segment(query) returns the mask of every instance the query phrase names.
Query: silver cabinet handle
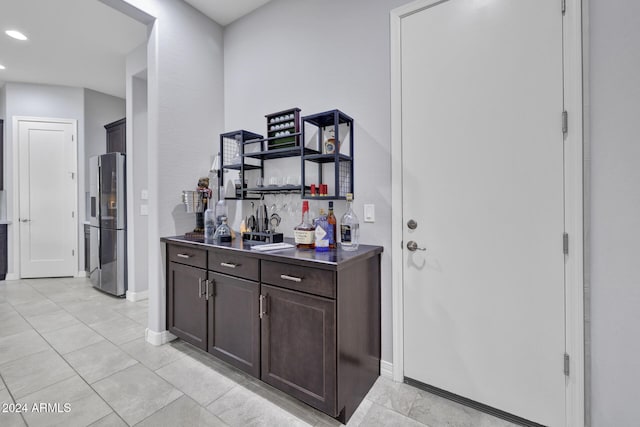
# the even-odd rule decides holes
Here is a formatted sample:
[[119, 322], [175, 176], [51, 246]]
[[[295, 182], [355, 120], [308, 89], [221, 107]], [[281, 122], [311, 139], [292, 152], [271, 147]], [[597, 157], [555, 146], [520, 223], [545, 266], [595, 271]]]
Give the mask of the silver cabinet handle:
[[186, 254], [178, 253], [176, 256], [180, 258], [188, 259], [191, 258], [191, 255]]
[[299, 283], [304, 279], [300, 278], [283, 274], [279, 277], [282, 278], [280, 279], [287, 280]]
[[422, 251], [426, 251], [426, 248], [419, 248], [416, 242], [414, 241], [409, 241], [406, 246], [409, 251], [413, 251], [412, 252], [417, 250]]
[[207, 279], [205, 282], [205, 297], [207, 301], [212, 295], [212, 291], [210, 294], [209, 287], [210, 283], [213, 287], [213, 283], [211, 282]]
[[198, 278], [199, 288], [199, 298], [202, 298], [203, 294], [202, 285], [203, 281], [202, 278]]
[[259, 298], [259, 316], [261, 320], [267, 313], [265, 306], [267, 297], [267, 295], [260, 295]]
[[223, 267], [231, 268], [235, 268], [239, 265], [231, 263], [222, 262], [219, 264]]
[[28, 219], [21, 219], [20, 221], [24, 223], [30, 222], [32, 220]]

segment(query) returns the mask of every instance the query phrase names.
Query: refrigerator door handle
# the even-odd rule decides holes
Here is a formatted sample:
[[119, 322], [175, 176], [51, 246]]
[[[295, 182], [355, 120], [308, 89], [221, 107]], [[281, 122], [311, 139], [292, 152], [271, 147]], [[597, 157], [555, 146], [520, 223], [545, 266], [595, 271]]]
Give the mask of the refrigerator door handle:
[[102, 269], [101, 242], [101, 229], [102, 228], [98, 229], [97, 237], [98, 261], [98, 265], [99, 269]]

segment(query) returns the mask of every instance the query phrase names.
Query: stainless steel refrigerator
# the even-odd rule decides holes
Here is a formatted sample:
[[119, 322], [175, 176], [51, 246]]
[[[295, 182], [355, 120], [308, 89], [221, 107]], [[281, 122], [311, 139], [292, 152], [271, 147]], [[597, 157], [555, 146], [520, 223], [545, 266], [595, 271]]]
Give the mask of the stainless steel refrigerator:
[[124, 296], [127, 290], [126, 231], [125, 154], [115, 152], [89, 158], [90, 184], [90, 279], [94, 287], [117, 296]]

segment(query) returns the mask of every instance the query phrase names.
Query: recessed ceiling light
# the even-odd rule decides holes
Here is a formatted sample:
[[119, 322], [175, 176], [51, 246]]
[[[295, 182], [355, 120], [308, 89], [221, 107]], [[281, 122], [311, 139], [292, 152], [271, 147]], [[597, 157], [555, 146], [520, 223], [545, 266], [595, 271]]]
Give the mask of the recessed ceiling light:
[[9, 36], [15, 39], [23, 41], [28, 40], [28, 38], [22, 33], [16, 30], [8, 30], [4, 32]]
[[3, 70], [7, 68], [3, 65], [1, 64], [0, 64], [0, 70]]

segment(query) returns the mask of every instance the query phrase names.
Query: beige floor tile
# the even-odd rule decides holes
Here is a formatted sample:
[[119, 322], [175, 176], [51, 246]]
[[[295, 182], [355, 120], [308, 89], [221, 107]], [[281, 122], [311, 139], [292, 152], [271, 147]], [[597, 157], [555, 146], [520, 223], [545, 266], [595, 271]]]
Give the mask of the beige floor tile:
[[119, 345], [144, 337], [145, 333], [145, 328], [140, 324], [118, 314], [119, 317], [101, 322], [91, 324], [90, 327], [107, 339], [115, 344]]
[[110, 414], [102, 418], [89, 426], [90, 427], [129, 427], [115, 412], [111, 412]]
[[17, 312], [12, 310], [8, 311], [9, 310], [0, 312], [0, 338], [5, 337], [30, 330], [32, 329], [31, 325]]
[[[7, 408], [8, 412], [0, 413], [0, 425], [3, 427], [22, 427], [26, 425], [21, 414], [20, 414], [15, 406]], [[6, 404], [10, 405], [15, 403], [11, 397], [7, 389], [3, 387], [0, 390], [0, 407], [2, 407]]]
[[131, 367], [110, 376], [93, 384], [94, 388], [128, 424], [133, 425], [141, 421], [178, 398], [183, 394], [147, 368], [137, 364]]
[[81, 324], [82, 323], [72, 315], [58, 307], [59, 310], [43, 314], [27, 317], [26, 319], [34, 329], [41, 333], [49, 332]]
[[102, 341], [64, 355], [64, 359], [90, 384], [136, 364], [139, 363], [113, 344], [107, 341]]
[[156, 370], [170, 363], [183, 357], [187, 354], [175, 348], [170, 344], [166, 344], [159, 346], [155, 346], [149, 343], [143, 338], [122, 344], [120, 348], [139, 361], [152, 370]]
[[227, 426], [224, 422], [191, 399], [185, 395], [176, 400], [136, 425], [136, 427], [208, 427]]
[[[29, 427], [50, 426], [86, 426], [104, 417], [113, 411], [78, 375], [52, 385], [46, 388], [20, 399], [31, 407], [35, 404], [41, 411], [31, 411], [24, 414]], [[43, 404], [49, 404], [49, 406], [40, 406]]]
[[237, 386], [208, 406], [207, 409], [223, 421], [232, 426], [307, 426], [312, 425], [301, 420], [273, 403], [250, 390], [252, 384], [247, 384], [247, 386]]
[[61, 310], [61, 307], [54, 303], [48, 299], [47, 299], [33, 303], [19, 304], [14, 306], [15, 310], [22, 314], [25, 318], [49, 313]]
[[103, 418], [101, 418], [97, 421], [88, 427], [128, 427], [126, 423], [122, 419], [119, 415], [113, 412]]
[[218, 373], [213, 369], [190, 357], [186, 357], [178, 360], [157, 370], [156, 373], [180, 390], [202, 405], [206, 405], [212, 402], [234, 387], [239, 384]]
[[61, 354], [65, 354], [104, 340], [105, 339], [87, 326], [82, 324], [76, 325], [53, 331], [43, 333], [42, 336]]
[[26, 356], [8, 363], [0, 365], [0, 373], [6, 383], [14, 398], [19, 399], [27, 395], [75, 375], [74, 371], [52, 348], [45, 351]]
[[11, 336], [0, 338], [0, 365], [29, 355], [43, 351], [50, 348], [46, 341], [34, 330], [29, 330]]

